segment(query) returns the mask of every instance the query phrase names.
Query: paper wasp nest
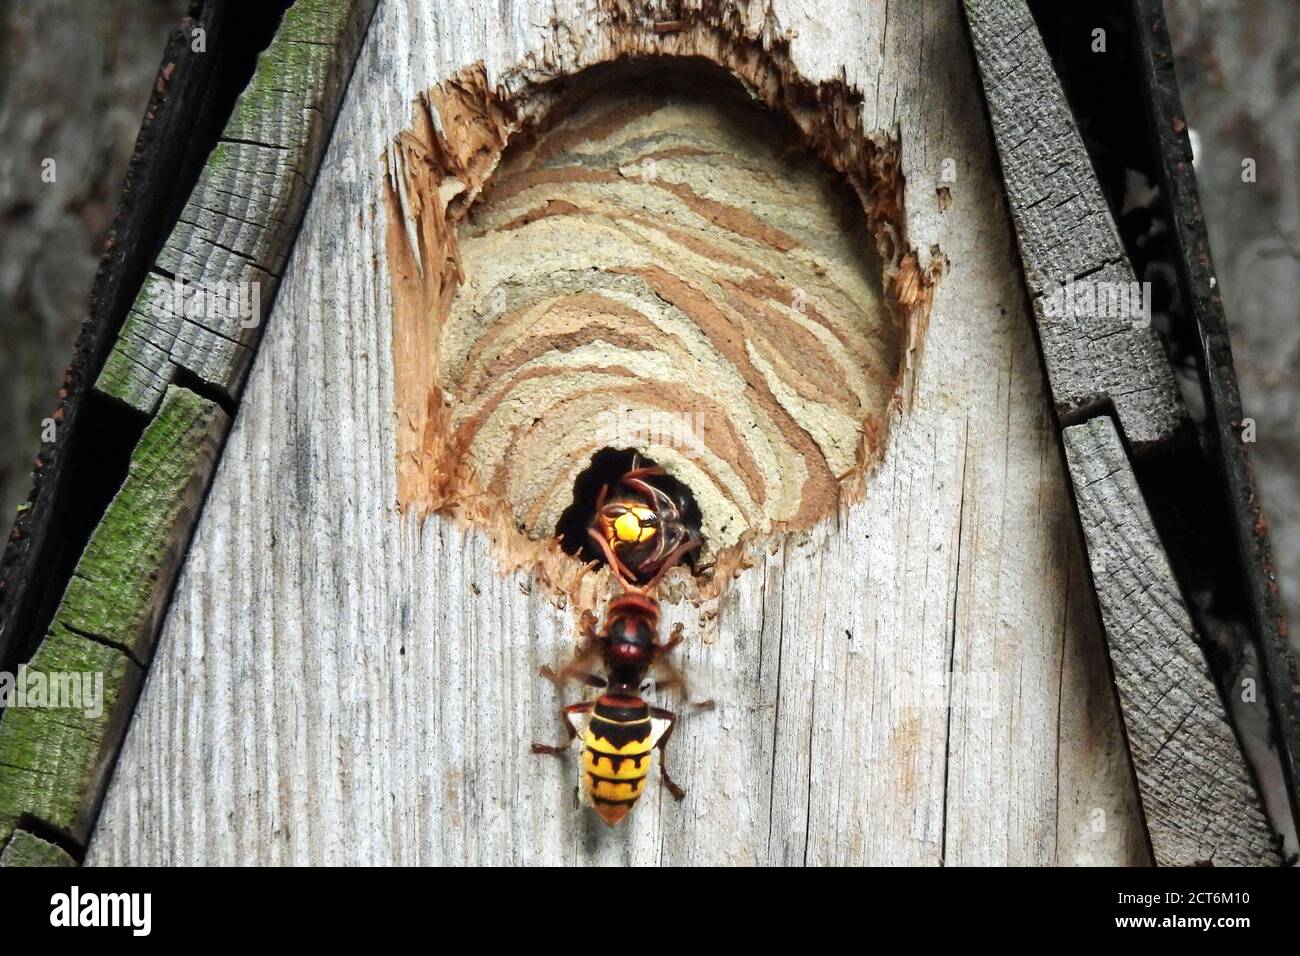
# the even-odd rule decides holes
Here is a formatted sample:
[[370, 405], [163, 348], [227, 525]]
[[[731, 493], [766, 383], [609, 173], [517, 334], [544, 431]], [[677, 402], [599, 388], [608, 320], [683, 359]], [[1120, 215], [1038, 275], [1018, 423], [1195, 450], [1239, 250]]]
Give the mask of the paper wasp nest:
[[[544, 124], [512, 140], [474, 199], [455, 209], [465, 177], [439, 182], [441, 198], [450, 196], [458, 274], [436, 290], [430, 349], [430, 419], [416, 453], [422, 477], [409, 483], [408, 505], [434, 485], [433, 508], [453, 500], [462, 513], [482, 516], [504, 507], [514, 528], [533, 540], [548, 539], [573, 498], [576, 480], [601, 448], [638, 448], [689, 487], [700, 507], [709, 557], [755, 533], [809, 525], [835, 511], [845, 481], [857, 480], [882, 449], [889, 410], [898, 389], [907, 333], [905, 310], [886, 304], [884, 268], [858, 195], [812, 154], [791, 122], [761, 107], [739, 84], [717, 71], [618, 78], [569, 90], [549, 108]], [[440, 120], [445, 132], [457, 113], [442, 102]]]

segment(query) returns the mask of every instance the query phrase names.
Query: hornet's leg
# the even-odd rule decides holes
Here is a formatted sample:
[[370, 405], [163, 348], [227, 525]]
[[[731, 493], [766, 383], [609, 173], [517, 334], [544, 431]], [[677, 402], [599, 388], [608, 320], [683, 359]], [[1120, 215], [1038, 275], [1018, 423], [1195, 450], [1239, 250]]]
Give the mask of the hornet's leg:
[[588, 671], [586, 665], [599, 651], [599, 638], [594, 629], [595, 620], [589, 612], [584, 612], [580, 625], [580, 631], [584, 639], [583, 644], [570, 662], [557, 673], [548, 664], [540, 667], [540, 674], [562, 690], [570, 680], [578, 680], [592, 687], [603, 687], [607, 685], [604, 679]]
[[[603, 507], [608, 493], [608, 485], [602, 485], [596, 499], [595, 513], [599, 513]], [[559, 540], [563, 543], [568, 543], [565, 539], [563, 535], [559, 535]], [[588, 562], [593, 566], [598, 562]], [[581, 550], [581, 546], [579, 544], [579, 554]]]
[[693, 710], [698, 711], [712, 710], [716, 706], [714, 701], [710, 699], [694, 703], [689, 700], [690, 694], [686, 679], [682, 671], [670, 662], [661, 658], [655, 663], [668, 673], [665, 679], [655, 681], [655, 692], [666, 689], [673, 688], [679, 689], [683, 698]]
[[670, 688], [677, 688], [695, 711], [712, 710], [716, 703], [711, 699], [699, 702], [689, 702], [689, 691], [685, 677], [681, 670], [669, 661], [665, 657], [684, 640], [684, 626], [679, 623], [672, 630], [669, 641], [657, 649], [654, 664], [667, 672], [668, 676], [664, 679], [655, 681], [655, 691]]
[[667, 473], [657, 465], [652, 468], [634, 468], [618, 480], [629, 488], [633, 488], [652, 499], [661, 494], [668, 494], [661, 488], [656, 488], [647, 481], [647, 477], [653, 477]]
[[635, 588], [634, 575], [614, 552], [605, 538], [594, 529], [588, 528], [588, 534], [597, 543], [616, 576], [625, 587]]
[[577, 734], [577, 730], [571, 718], [579, 714], [591, 712], [594, 701], [585, 701], [576, 704], [565, 706], [561, 711], [562, 724], [566, 732], [566, 740], [560, 745], [554, 746], [533, 742], [531, 746], [532, 752], [536, 754], [563, 755], [570, 747]]
[[702, 540], [697, 538], [680, 545], [667, 555], [658, 571], [644, 587], [648, 591], [654, 588], [667, 572], [673, 568], [686, 554], [702, 545]]
[[539, 673], [560, 688], [564, 687], [569, 681], [576, 680], [587, 686], [598, 688], [603, 688], [607, 686], [607, 681], [598, 675], [588, 672], [578, 663], [574, 662], [563, 668], [558, 674], [548, 665], [543, 665], [540, 669]]
[[[685, 681], [681, 674], [673, 668], [670, 676], [662, 680], [655, 680], [655, 691], [677, 688], [681, 691], [683, 698], [689, 697], [689, 692]], [[696, 712], [712, 710], [716, 707], [716, 703], [712, 698], [696, 702], [688, 701], [688, 706]]]
[[676, 725], [678, 715], [668, 710], [657, 707], [651, 707], [651, 715], [656, 718], [670, 721], [669, 725], [655, 747], [660, 750], [660, 767], [663, 780], [675, 800], [679, 801], [685, 798], [685, 790], [674, 782], [667, 771], [666, 762], [666, 746]]
[[655, 653], [656, 660], [664, 657], [684, 641], [684, 626], [680, 623], [676, 624], [671, 632], [669, 641], [657, 649]]

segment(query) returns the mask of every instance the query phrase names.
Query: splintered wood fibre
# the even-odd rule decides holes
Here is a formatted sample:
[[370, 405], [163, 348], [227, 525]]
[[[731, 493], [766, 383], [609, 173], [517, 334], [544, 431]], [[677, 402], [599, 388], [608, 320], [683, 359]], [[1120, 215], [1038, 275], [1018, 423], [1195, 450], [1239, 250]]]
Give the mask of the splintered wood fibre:
[[508, 504], [517, 526], [535, 539], [551, 535], [580, 474], [600, 447], [637, 447], [690, 486], [703, 510], [705, 536], [714, 549], [734, 544], [746, 531], [810, 525], [837, 505], [840, 481], [873, 460], [883, 442], [886, 412], [897, 383], [903, 333], [882, 300], [881, 266], [870, 242], [862, 209], [772, 115], [715, 76], [648, 83], [645, 78], [596, 91], [507, 154], [458, 229], [462, 281], [443, 326], [437, 361], [450, 414], [451, 446], [464, 451], [479, 486]]

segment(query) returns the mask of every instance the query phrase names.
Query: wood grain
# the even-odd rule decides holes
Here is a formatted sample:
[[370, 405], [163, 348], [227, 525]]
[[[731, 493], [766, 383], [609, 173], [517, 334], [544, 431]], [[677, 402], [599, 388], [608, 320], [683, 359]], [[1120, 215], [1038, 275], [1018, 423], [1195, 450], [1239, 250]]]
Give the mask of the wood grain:
[[1114, 421], [1106, 415], [1063, 430], [1065, 448], [1106, 634], [1107, 643], [1155, 859], [1159, 865], [1278, 865], [1281, 859], [1243, 755], [1209, 671], [1192, 622], [1139, 489]]
[[1087, 290], [1129, 288], [1137, 282], [1061, 86], [1025, 0], [965, 0], [964, 5], [999, 155], [1027, 285], [1033, 302], [1041, 347], [1056, 408], [1066, 422], [1108, 401], [1113, 403], [1128, 439], [1139, 449], [1169, 441], [1186, 418], [1170, 366], [1153, 329], [1133, 327], [1135, 316], [1117, 316], [1089, 305], [1067, 314], [1062, 291], [1079, 283]]
[[[153, 412], [180, 369], [229, 397], [238, 393], [293, 242], [338, 108], [376, 0], [307, 0], [290, 6], [202, 171], [199, 181], [146, 279], [96, 383], [97, 389], [143, 411]], [[191, 289], [226, 299], [221, 282], [240, 288], [249, 310], [207, 308], [187, 311], [184, 298], [170, 293], [178, 279]]]
[[[629, 8], [571, 3], [433, 4], [385, 1], [377, 11], [174, 600], [88, 859], [97, 863], [1118, 863], [1144, 862], [1145, 842], [1113, 697], [1097, 692], [1109, 684], [1049, 411], [959, 11], [912, 2], [728, 4], [724, 27], [757, 44], [788, 44], [791, 61], [812, 81], [840, 78], [860, 93], [860, 130], [897, 133], [906, 177], [906, 239], [922, 257], [946, 256], [911, 411], [894, 422], [887, 450], [861, 502], [759, 554], [716, 603], [667, 605], [666, 622], [687, 624], [686, 664], [698, 689], [719, 699], [719, 710], [684, 720], [669, 760], [688, 797], [676, 805], [653, 782], [630, 818], [612, 832], [573, 801], [577, 768], [527, 754], [527, 741], [555, 733], [558, 698], [536, 671], [574, 648], [574, 618], [524, 573], [502, 575], [486, 536], [437, 516], [405, 521], [397, 512], [392, 303], [382, 190], [373, 162], [410, 123], [414, 98], [480, 59], [491, 78], [524, 60], [552, 75], [598, 60], [610, 29], [641, 29]], [[946, 212], [935, 195], [945, 158], [957, 168]]]

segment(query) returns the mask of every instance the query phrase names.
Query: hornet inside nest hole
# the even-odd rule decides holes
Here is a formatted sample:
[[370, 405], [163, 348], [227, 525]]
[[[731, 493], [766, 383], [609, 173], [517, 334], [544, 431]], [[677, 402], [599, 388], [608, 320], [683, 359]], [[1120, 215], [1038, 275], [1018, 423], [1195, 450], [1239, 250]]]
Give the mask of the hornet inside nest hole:
[[630, 584], [647, 586], [658, 570], [663, 572], [680, 563], [697, 576], [707, 574], [711, 567], [699, 558], [703, 543], [701, 511], [689, 487], [634, 449], [603, 448], [593, 456], [590, 466], [576, 478], [572, 503], [561, 515], [555, 530], [562, 550], [587, 562], [609, 563], [617, 568], [611, 556], [631, 574]]

